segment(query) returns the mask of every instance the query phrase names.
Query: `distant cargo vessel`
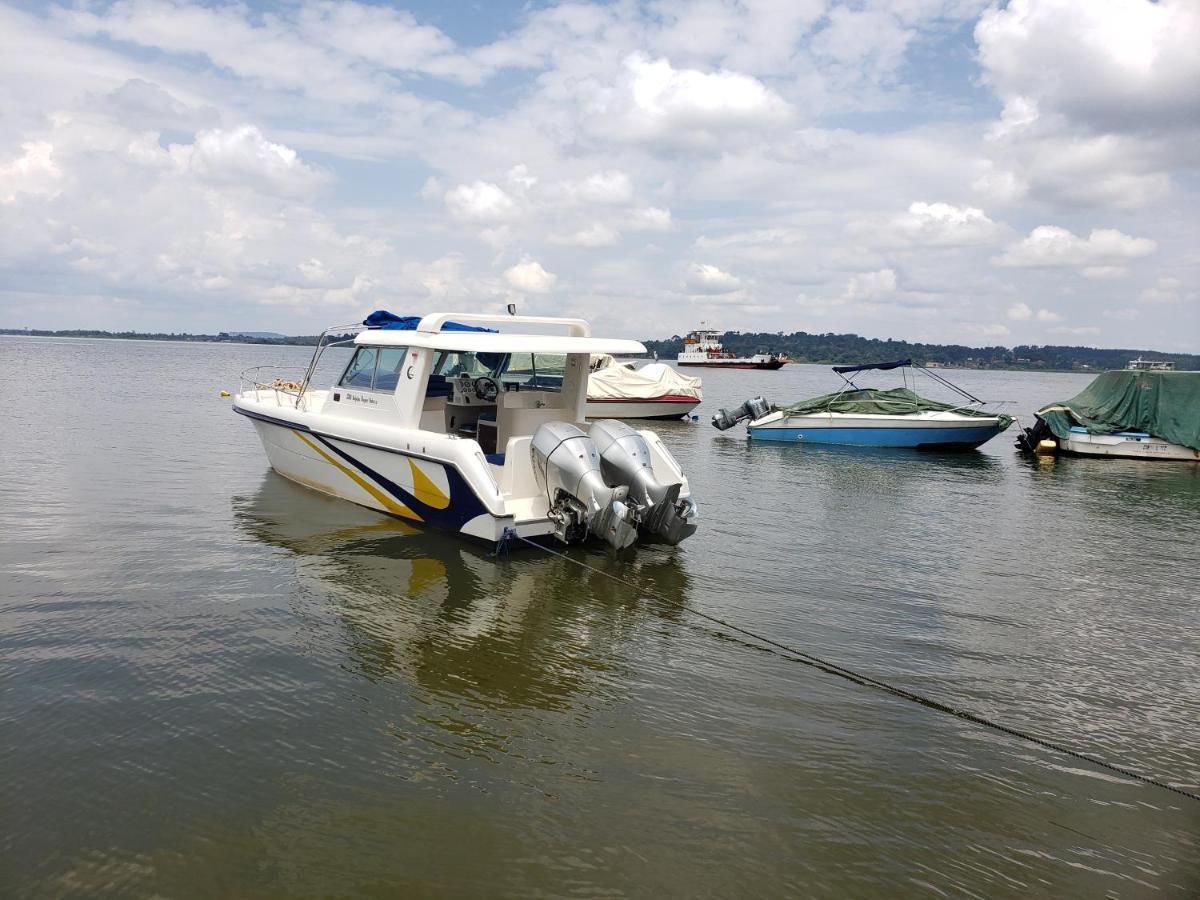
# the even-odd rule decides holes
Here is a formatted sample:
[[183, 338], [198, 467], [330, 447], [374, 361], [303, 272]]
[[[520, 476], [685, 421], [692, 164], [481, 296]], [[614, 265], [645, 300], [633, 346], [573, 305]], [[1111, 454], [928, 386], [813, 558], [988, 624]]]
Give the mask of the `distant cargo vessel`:
[[1145, 360], [1139, 356], [1137, 359], [1130, 360], [1126, 367], [1126, 371], [1174, 371], [1175, 365], [1174, 361], [1164, 360]]
[[719, 331], [701, 328], [688, 334], [684, 339], [684, 348], [677, 356], [677, 365], [682, 366], [698, 366], [728, 368], [778, 370], [790, 361], [786, 355], [771, 352], [755, 354], [749, 357], [737, 357], [731, 352], [726, 350], [721, 343]]

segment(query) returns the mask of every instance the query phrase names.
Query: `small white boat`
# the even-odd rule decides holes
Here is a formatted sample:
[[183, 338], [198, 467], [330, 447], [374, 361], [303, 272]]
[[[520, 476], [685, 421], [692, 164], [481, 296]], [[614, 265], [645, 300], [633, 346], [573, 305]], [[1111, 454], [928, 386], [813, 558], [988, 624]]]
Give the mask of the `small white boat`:
[[1084, 456], [1098, 456], [1189, 461], [1200, 461], [1200, 450], [1190, 448], [1155, 437], [1146, 432], [1122, 431], [1105, 434], [1091, 434], [1084, 426], [1073, 426], [1066, 437], [1058, 441], [1058, 448], [1061, 452]]
[[[274, 470], [306, 486], [415, 523], [434, 526], [488, 542], [553, 535], [567, 544], [598, 536], [618, 548], [643, 540], [677, 543], [696, 531], [696, 510], [686, 477], [657, 434], [610, 419], [584, 424], [590, 354], [638, 354], [646, 351], [637, 341], [594, 338], [583, 319], [442, 314], [403, 318], [377, 311], [361, 325], [335, 326], [323, 333], [306, 373], [295, 381], [279, 379], [271, 369], [246, 370], [233, 410], [251, 419]], [[355, 351], [336, 385], [314, 390], [309, 383], [325, 348], [338, 343], [351, 343]], [[529, 333], [527, 326], [560, 328], [561, 334]], [[351, 341], [332, 340], [354, 329], [361, 331]], [[503, 332], [463, 322], [503, 325]]]
[[[1010, 416], [983, 411], [983, 402], [936, 374], [905, 360], [895, 362], [833, 367], [846, 383], [840, 391], [776, 409], [760, 397], [750, 400], [731, 412], [723, 409], [713, 419], [713, 425], [723, 431], [746, 419], [749, 438], [764, 441], [935, 450], [972, 450], [1006, 429], [1012, 420]], [[887, 370], [911, 367], [959, 393], [967, 401], [958, 405], [929, 400], [906, 388], [883, 390], [860, 388], [845, 375], [874, 369]]]
[[589, 379], [586, 412], [588, 418], [645, 419], [671, 420], [688, 415], [702, 400], [701, 379], [683, 375], [664, 363], [652, 362], [638, 369], [631, 363], [620, 363], [609, 354], [593, 355]]
[[1147, 361], [1146, 365], [1102, 373], [1074, 398], [1045, 406], [1037, 411], [1035, 424], [1017, 438], [1017, 448], [1034, 453], [1061, 453], [1071, 455], [1200, 462], [1200, 372], [1181, 372]]

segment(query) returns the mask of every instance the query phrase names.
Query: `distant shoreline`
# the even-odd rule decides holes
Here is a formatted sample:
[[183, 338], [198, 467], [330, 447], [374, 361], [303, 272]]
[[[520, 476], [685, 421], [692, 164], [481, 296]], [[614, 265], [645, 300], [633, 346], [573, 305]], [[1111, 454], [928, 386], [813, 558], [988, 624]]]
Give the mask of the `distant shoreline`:
[[[1139, 349], [1108, 349], [1084, 347], [1033, 346], [972, 348], [956, 345], [912, 344], [902, 341], [863, 338], [857, 335], [761, 334], [728, 333], [723, 338], [726, 348], [743, 355], [769, 349], [787, 353], [796, 364], [833, 365], [888, 361], [904, 357], [935, 368], [1010, 371], [1036, 371], [1090, 373], [1125, 368], [1130, 358], [1172, 359], [1180, 370], [1200, 370], [1200, 355]], [[119, 332], [78, 329], [69, 330], [19, 329], [0, 329], [0, 337], [22, 337], [157, 342], [315, 347], [319, 335], [264, 337], [238, 333], [207, 334]], [[679, 351], [681, 340], [677, 337], [665, 340], [643, 339], [649, 353], [669, 362]], [[827, 344], [837, 345], [832, 352]]]

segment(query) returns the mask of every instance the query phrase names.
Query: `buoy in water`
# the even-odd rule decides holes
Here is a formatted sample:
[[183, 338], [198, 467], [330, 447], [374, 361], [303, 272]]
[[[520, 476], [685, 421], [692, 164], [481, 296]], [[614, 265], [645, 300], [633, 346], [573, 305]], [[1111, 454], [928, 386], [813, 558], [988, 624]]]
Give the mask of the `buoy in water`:
[[226, 390], [220, 390], [219, 397], [226, 398], [231, 396], [230, 392]]
[[1039, 442], [1035, 450], [1036, 454], [1041, 455], [1053, 455], [1057, 450], [1057, 445], [1056, 441], [1049, 439], [1044, 439]]

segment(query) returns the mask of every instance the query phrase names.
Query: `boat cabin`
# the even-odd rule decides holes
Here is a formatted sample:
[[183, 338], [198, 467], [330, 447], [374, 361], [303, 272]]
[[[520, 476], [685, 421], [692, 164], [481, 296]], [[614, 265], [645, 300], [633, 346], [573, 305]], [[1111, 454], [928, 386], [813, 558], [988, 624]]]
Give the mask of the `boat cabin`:
[[[336, 384], [320, 398], [322, 414], [387, 422], [393, 426], [476, 440], [491, 463], [501, 464], [511, 438], [532, 435], [540, 424], [551, 421], [584, 422], [590, 359], [596, 353], [625, 354], [645, 352], [637, 341], [593, 338], [585, 320], [539, 317], [492, 317], [455, 314], [455, 323], [486, 322], [521, 328], [522, 332], [481, 330], [442, 330], [450, 314], [426, 315], [414, 329], [370, 328], [354, 337], [354, 352]], [[529, 333], [530, 327], [555, 327], [566, 334]]]

